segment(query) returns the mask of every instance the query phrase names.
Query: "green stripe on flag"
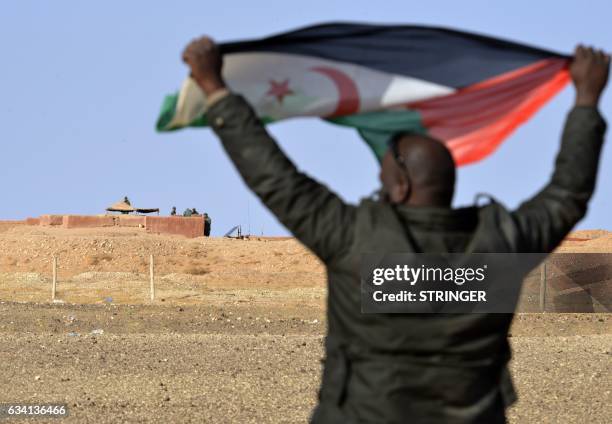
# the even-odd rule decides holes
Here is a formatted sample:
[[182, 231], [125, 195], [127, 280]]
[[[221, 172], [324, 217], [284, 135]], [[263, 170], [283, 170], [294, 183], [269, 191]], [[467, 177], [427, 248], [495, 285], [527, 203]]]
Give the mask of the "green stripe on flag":
[[160, 132], [165, 131], [170, 131], [167, 127], [173, 118], [175, 113], [176, 106], [178, 99], [178, 92], [177, 94], [169, 95], [165, 96], [156, 125], [156, 130]]
[[[399, 132], [408, 132], [426, 134], [428, 130], [422, 125], [422, 121], [419, 111], [407, 110], [384, 110], [330, 118], [325, 119], [329, 122], [339, 125], [355, 128], [368, 145], [376, 157], [380, 161], [387, 150], [390, 137]], [[156, 125], [157, 131], [162, 132], [174, 131], [185, 127], [181, 125], [170, 126], [175, 114], [179, 93], [165, 96]], [[208, 124], [205, 114], [193, 120], [186, 127], [204, 127]], [[265, 125], [277, 120], [266, 116], [260, 118]]]
[[[196, 118], [187, 125], [183, 125], [169, 126], [175, 116], [179, 93], [176, 93], [171, 95], [167, 95], [164, 99], [156, 124], [156, 130], [159, 132], [170, 132], [189, 127], [207, 127], [208, 123], [206, 114]], [[267, 116], [259, 118], [265, 124], [276, 122], [277, 120]]]
[[387, 150], [389, 141], [392, 136], [399, 132], [409, 132], [423, 134], [427, 134], [427, 129], [423, 126], [421, 116], [417, 111], [409, 110], [385, 110], [331, 118], [326, 121], [336, 124], [356, 128], [361, 136], [366, 142], [380, 162]]
[[[168, 95], [164, 98], [161, 109], [156, 125], [156, 130], [159, 132], [166, 132], [173, 131], [186, 127], [182, 126], [169, 127], [170, 123], [174, 118], [179, 95], [177, 92], [176, 94]], [[204, 127], [208, 125], [206, 116], [202, 116], [193, 120], [187, 127]]]

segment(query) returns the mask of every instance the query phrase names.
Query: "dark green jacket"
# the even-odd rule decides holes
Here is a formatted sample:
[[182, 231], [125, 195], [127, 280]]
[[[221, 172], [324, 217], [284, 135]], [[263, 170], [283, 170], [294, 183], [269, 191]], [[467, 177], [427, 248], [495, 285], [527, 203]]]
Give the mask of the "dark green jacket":
[[377, 422], [459, 423], [504, 422], [504, 405], [511, 404], [513, 393], [506, 369], [510, 354], [506, 335], [512, 319], [511, 314], [465, 314], [443, 315], [361, 314], [359, 260], [363, 252], [551, 252], [584, 215], [594, 187], [605, 124], [595, 108], [576, 108], [569, 114], [555, 170], [549, 185], [512, 213], [493, 200], [487, 205], [457, 209], [401, 207], [365, 200], [356, 206], [347, 204], [324, 185], [298, 171], [276, 144], [243, 98], [230, 94], [208, 110], [208, 119], [246, 183], [288, 229], [326, 264], [328, 276], [328, 332], [325, 363], [319, 404], [312, 419], [315, 423]]

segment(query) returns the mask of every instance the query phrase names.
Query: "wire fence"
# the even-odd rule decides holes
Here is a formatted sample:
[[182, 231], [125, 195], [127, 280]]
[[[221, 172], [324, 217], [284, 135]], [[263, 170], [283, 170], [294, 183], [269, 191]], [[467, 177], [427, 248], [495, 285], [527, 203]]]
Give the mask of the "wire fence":
[[[120, 269], [113, 269], [112, 264], [107, 264], [104, 271], [94, 267], [78, 274], [60, 276], [61, 256], [55, 255], [48, 259], [48, 272], [16, 272], [0, 273], [0, 300], [11, 301], [90, 303], [137, 303], [182, 302], [201, 303], [222, 301], [233, 302], [256, 302], [264, 300], [291, 300], [292, 296], [323, 302], [326, 295], [324, 272], [316, 272], [311, 275], [274, 271], [257, 271], [252, 268], [237, 266], [224, 273], [214, 273], [199, 268], [171, 270], [166, 265], [162, 273], [157, 273], [154, 254], [149, 254], [146, 268], [141, 264], [140, 271]], [[517, 312], [612, 312], [612, 254], [558, 254], [551, 256], [525, 278], [517, 308]]]
[[167, 264], [167, 259], [159, 271], [156, 265], [156, 256], [148, 253], [146, 266], [139, 262], [137, 267], [125, 267], [125, 262], [106, 261], [100, 266], [62, 268], [62, 255], [54, 255], [47, 260], [48, 267], [35, 273], [31, 270], [24, 272], [22, 267], [9, 272], [0, 272], [0, 301], [47, 303], [60, 303], [170, 304], [246, 303], [287, 302], [311, 301], [323, 305], [325, 297], [324, 272], [320, 271], [309, 273], [274, 270], [258, 270], [256, 265], [246, 265], [231, 267], [224, 271], [212, 271], [203, 267]]

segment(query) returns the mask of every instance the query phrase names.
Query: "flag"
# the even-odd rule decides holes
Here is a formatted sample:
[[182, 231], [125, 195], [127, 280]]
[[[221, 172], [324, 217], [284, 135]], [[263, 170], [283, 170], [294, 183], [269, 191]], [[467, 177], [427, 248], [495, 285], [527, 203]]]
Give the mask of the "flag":
[[[501, 142], [566, 85], [569, 81], [568, 56], [530, 46], [481, 35], [444, 28], [406, 25], [398, 26], [340, 23], [313, 26], [261, 39], [219, 44], [224, 61], [223, 77], [231, 90], [244, 96], [265, 124], [294, 117], [312, 116], [322, 118], [332, 123], [355, 128], [380, 160], [390, 137], [398, 131], [427, 134], [446, 143], [459, 166], [483, 159], [497, 148]], [[186, 127], [206, 126], [206, 98], [192, 79], [186, 78], [178, 93], [165, 97], [157, 124], [157, 131], [171, 131]]]

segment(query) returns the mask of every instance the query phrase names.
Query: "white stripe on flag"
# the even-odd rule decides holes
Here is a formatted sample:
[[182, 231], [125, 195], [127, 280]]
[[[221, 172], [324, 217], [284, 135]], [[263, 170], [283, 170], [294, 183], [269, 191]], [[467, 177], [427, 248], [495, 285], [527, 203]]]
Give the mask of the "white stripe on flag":
[[[224, 58], [223, 75], [232, 91], [243, 94], [261, 117], [267, 117], [276, 120], [297, 116], [329, 116], [340, 111], [347, 114], [367, 112], [390, 108], [412, 102], [446, 95], [455, 92], [452, 88], [422, 80], [401, 75], [389, 74], [358, 65], [306, 56], [289, 54], [256, 52], [227, 54]], [[168, 127], [185, 126], [204, 113], [206, 108], [204, 94], [189, 77], [182, 85], [174, 117]]]

